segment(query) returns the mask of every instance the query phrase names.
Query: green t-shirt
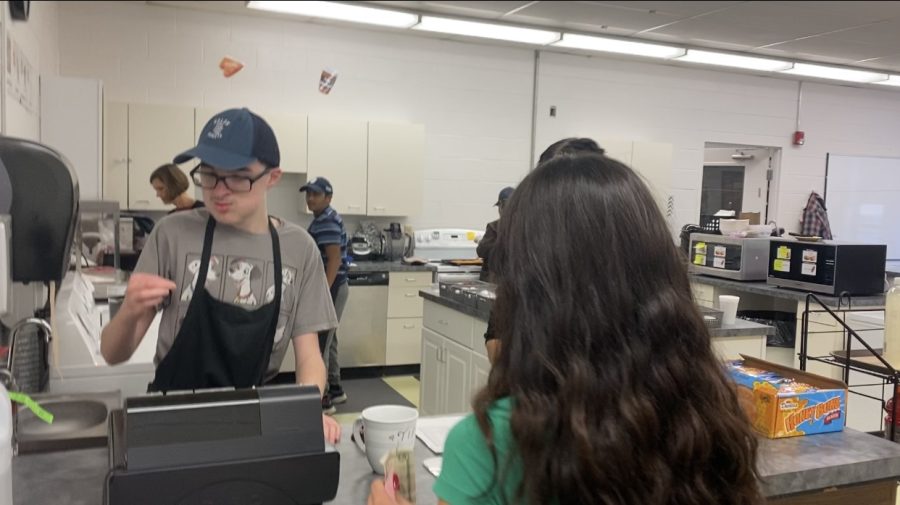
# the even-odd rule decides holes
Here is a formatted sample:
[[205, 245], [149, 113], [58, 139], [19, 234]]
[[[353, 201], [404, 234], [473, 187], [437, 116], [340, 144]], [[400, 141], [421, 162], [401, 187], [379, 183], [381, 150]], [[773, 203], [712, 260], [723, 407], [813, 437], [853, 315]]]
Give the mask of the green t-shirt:
[[[491, 452], [474, 416], [470, 414], [453, 427], [445, 441], [441, 473], [433, 488], [437, 497], [451, 505], [486, 504], [504, 504], [500, 484], [494, 485], [502, 472], [496, 470]], [[497, 400], [490, 408], [488, 414], [492, 428], [492, 434], [497, 455], [497, 461], [501, 468], [505, 465], [513, 442], [510, 426], [510, 418], [512, 407], [512, 399], [508, 397]], [[502, 487], [505, 489], [506, 503], [514, 503], [517, 489], [522, 478], [522, 470], [519, 461], [513, 461], [509, 472], [504, 475]]]

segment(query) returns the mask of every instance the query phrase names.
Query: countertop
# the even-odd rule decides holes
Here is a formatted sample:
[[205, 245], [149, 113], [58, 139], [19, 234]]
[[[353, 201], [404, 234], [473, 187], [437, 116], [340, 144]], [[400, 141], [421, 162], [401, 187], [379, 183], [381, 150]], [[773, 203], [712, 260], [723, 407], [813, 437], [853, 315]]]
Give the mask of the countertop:
[[[776, 331], [774, 327], [760, 324], [741, 319], [737, 319], [735, 323], [731, 325], [723, 325], [718, 328], [710, 328], [710, 335], [714, 338], [768, 335], [774, 335]], [[445, 297], [441, 296], [438, 287], [432, 287], [420, 290], [420, 296], [426, 299], [463, 313], [472, 317], [487, 321], [489, 317], [489, 313], [485, 310], [476, 308]]]
[[[774, 440], [760, 439], [759, 466], [763, 493], [769, 497], [806, 492], [830, 487], [897, 478], [900, 474], [900, 445], [849, 428], [842, 432]], [[12, 462], [14, 504], [96, 505], [100, 503], [108, 465], [107, 450], [102, 448], [18, 456]], [[345, 425], [341, 442], [336, 447], [341, 455], [341, 475], [337, 497], [332, 503], [338, 505], [361, 505], [365, 503], [371, 481], [375, 478], [364, 456], [349, 439], [350, 425]], [[417, 439], [415, 451], [417, 501], [418, 505], [435, 505], [437, 500], [431, 490], [434, 479], [422, 466], [422, 460], [435, 456]]]
[[404, 264], [398, 261], [358, 261], [350, 264], [349, 272], [395, 272], [434, 271], [435, 267], [431, 265], [414, 265]]
[[[807, 292], [783, 288], [769, 285], [764, 281], [739, 281], [696, 274], [690, 274], [693, 282], [766, 296], [802, 302], [806, 301]], [[884, 294], [865, 296], [852, 296], [852, 304], [856, 307], [882, 307], [884, 303]], [[840, 301], [839, 297], [830, 296], [816, 293], [817, 297], [830, 307], [836, 308]]]

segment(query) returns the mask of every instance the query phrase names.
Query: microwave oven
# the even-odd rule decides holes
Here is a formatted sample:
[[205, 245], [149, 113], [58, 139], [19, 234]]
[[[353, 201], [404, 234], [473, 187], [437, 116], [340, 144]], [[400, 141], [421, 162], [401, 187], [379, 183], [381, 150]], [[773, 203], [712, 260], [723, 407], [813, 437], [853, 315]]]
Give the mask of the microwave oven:
[[734, 238], [721, 235], [694, 233], [690, 235], [690, 259], [689, 272], [742, 281], [766, 281], [770, 238]]
[[870, 295], [883, 293], [885, 282], [886, 245], [851, 243], [830, 241], [808, 242], [791, 239], [772, 239], [770, 244], [767, 283], [771, 285], [836, 296], [846, 293], [853, 295]]

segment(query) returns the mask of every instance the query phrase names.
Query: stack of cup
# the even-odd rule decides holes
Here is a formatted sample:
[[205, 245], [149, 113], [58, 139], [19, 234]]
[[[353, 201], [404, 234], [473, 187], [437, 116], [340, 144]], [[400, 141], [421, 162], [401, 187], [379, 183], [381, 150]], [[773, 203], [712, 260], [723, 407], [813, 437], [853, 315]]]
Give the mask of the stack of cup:
[[722, 325], [731, 325], [735, 324], [737, 311], [740, 297], [727, 295], [719, 295], [719, 308], [723, 313]]

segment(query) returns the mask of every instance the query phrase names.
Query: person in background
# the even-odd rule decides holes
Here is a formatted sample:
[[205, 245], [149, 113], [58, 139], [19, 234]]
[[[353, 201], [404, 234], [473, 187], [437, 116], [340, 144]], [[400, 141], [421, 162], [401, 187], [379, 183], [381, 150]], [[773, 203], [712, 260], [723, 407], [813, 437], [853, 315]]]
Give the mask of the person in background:
[[[556, 156], [573, 155], [580, 153], [591, 153], [602, 155], [606, 152], [594, 140], [587, 138], [577, 138], [573, 137], [560, 140], [549, 146], [539, 157], [539, 164], [548, 161]], [[489, 224], [484, 236], [479, 244], [477, 251], [478, 255], [485, 259], [480, 280], [492, 282], [486, 274], [488, 259], [495, 240], [498, 220]], [[495, 336], [494, 320], [491, 314], [484, 337], [489, 360], [493, 362], [498, 351], [499, 343]], [[503, 200], [503, 191], [510, 190], [510, 195], [513, 188], [504, 188], [498, 200], [498, 206], [502, 212], [501, 200]], [[495, 225], [492, 230], [491, 224]]]
[[[331, 206], [333, 188], [330, 182], [323, 177], [318, 177], [300, 188], [300, 192], [305, 192], [307, 208], [315, 215], [307, 230], [318, 246], [325, 269], [326, 280], [330, 288], [330, 294], [339, 322], [346, 303], [349, 291], [348, 280], [349, 257], [347, 253], [348, 240], [342, 218]], [[324, 413], [333, 414], [336, 410], [334, 405], [346, 402], [347, 396], [342, 387], [338, 354], [338, 342], [336, 329], [319, 332], [319, 344], [326, 366], [328, 382], [328, 388], [322, 402]]]
[[[709, 333], [694, 303], [687, 271], [651, 192], [636, 172], [619, 162], [598, 154], [581, 152], [552, 158], [541, 164], [522, 181], [506, 206], [493, 255], [498, 288], [494, 311], [501, 347], [485, 387], [473, 399], [473, 412], [453, 427], [445, 442], [441, 472], [433, 489], [442, 504], [513, 503], [525, 505], [621, 503], [655, 505], [762, 504], [756, 467], [757, 441], [731, 382], [711, 346]], [[381, 480], [371, 486], [370, 505], [392, 504]], [[597, 247], [597, 237], [603, 237], [603, 247]]]
[[[164, 392], [228, 387], [245, 388], [261, 386], [276, 376], [291, 342], [296, 360], [296, 382], [316, 386], [325, 393], [326, 375], [317, 340], [317, 333], [337, 327], [337, 319], [328, 292], [322, 263], [314, 241], [301, 227], [268, 215], [267, 192], [281, 180], [280, 154], [273, 130], [262, 118], [245, 109], [230, 109], [215, 115], [203, 128], [197, 146], [175, 157], [176, 164], [198, 157], [200, 164], [190, 172], [194, 183], [201, 187], [208, 207], [175, 213], [160, 220], [153, 230], [129, 280], [122, 306], [101, 332], [101, 354], [110, 365], [127, 361], [138, 347], [161, 306], [163, 311], [156, 344], [155, 375], [149, 390]], [[340, 439], [340, 426], [333, 418], [321, 416], [325, 439], [332, 444]]]
[[191, 197], [188, 193], [189, 187], [189, 182], [187, 177], [176, 164], [166, 164], [159, 167], [152, 172], [150, 178], [150, 182], [156, 192], [156, 196], [166, 205], [174, 205], [175, 209], [171, 210], [169, 214], [181, 211], [194, 209], [204, 207], [204, 203]]
[[[479, 277], [481, 281], [492, 282], [490, 262], [491, 254], [497, 239], [497, 228], [502, 217], [505, 204], [514, 191], [513, 187], [505, 187], [499, 193], [497, 202], [494, 204], [498, 209], [499, 218], [491, 222], [487, 225], [485, 232], [478, 244], [476, 250], [477, 255], [483, 260], [481, 272]], [[489, 360], [493, 362], [497, 351], [498, 343], [494, 335], [493, 318], [489, 316], [487, 329], [484, 335], [485, 341], [485, 345]]]

